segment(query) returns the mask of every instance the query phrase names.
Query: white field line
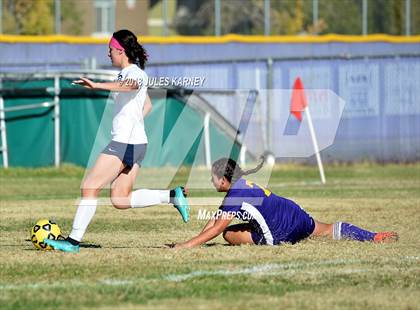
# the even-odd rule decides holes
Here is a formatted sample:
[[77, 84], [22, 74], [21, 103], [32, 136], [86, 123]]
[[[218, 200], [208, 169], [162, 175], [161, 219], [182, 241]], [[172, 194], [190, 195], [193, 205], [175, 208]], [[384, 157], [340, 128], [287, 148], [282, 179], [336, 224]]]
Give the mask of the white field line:
[[[171, 275], [167, 276], [166, 280], [173, 282], [180, 282], [194, 278], [198, 277], [211, 276], [220, 276], [243, 275], [260, 276], [275, 276], [279, 275], [286, 276], [292, 276], [302, 274], [316, 276], [322, 273], [326, 273], [326, 270], [318, 271], [299, 270], [293, 269], [280, 270], [272, 269], [266, 269], [254, 273], [249, 270], [239, 270], [235, 272], [226, 271], [221, 270], [212, 272], [202, 272], [198, 271], [187, 275]], [[337, 275], [342, 274], [365, 273], [374, 271], [375, 269], [371, 268], [359, 269], [343, 269], [333, 272]]]
[[73, 280], [66, 282], [39, 283], [27, 284], [28, 283], [18, 284], [12, 284], [0, 285], [0, 291], [13, 290], [31, 289], [35, 289], [58, 288], [81, 287], [94, 286], [92, 287], [99, 286], [126, 286], [138, 283], [151, 282], [157, 281], [152, 279], [148, 281], [147, 279], [136, 279], [136, 281], [131, 280], [113, 279], [105, 279], [95, 282], [85, 282], [81, 281]]
[[219, 275], [223, 276], [240, 275], [245, 275], [247, 274], [259, 276], [266, 275], [274, 275], [295, 273], [309, 273], [305, 268], [331, 265], [343, 265], [363, 263], [365, 261], [359, 260], [333, 260], [329, 261], [314, 263], [298, 263], [276, 264], [271, 264], [259, 265], [251, 267], [233, 270], [226, 270], [226, 269], [211, 271], [204, 271], [200, 270], [185, 274], [180, 274], [168, 275], [165, 279], [170, 281], [179, 282], [187, 280], [193, 278], [205, 276], [212, 276]]
[[[307, 275], [317, 275], [327, 273], [331, 273], [331, 271], [326, 269], [316, 270], [310, 269], [314, 267], [338, 266], [342, 264], [343, 269], [333, 270], [333, 274], [352, 274], [372, 272], [378, 268], [348, 268], [349, 265], [373, 263], [367, 260], [330, 260], [322, 262], [310, 262], [277, 264], [270, 264], [258, 265], [245, 268], [233, 269], [224, 269], [209, 271], [199, 270], [183, 274], [174, 274], [164, 275], [160, 278], [112, 279], [105, 279], [92, 282], [72, 280], [67, 282], [37, 283], [30, 284], [26, 283], [18, 284], [0, 284], [0, 291], [31, 289], [36, 290], [48, 288], [88, 287], [107, 286], [115, 287], [135, 285], [136, 284], [158, 282], [163, 281], [176, 282], [180, 282], [194, 278], [209, 276], [233, 276], [238, 275], [265, 276], [281, 275], [290, 276], [302, 274]], [[392, 262], [413, 261], [420, 261], [420, 256], [407, 256], [405, 257], [391, 258], [380, 263]], [[410, 268], [411, 271], [420, 271], [420, 268]], [[399, 268], [394, 268], [397, 273], [401, 271]], [[387, 272], [391, 271], [387, 268]]]
[[126, 280], [110, 279], [106, 279], [98, 282], [98, 283], [103, 284], [109, 286], [121, 286], [130, 285], [134, 283], [132, 280]]
[[[199, 270], [184, 274], [175, 274], [166, 276], [166, 280], [178, 282], [193, 278], [204, 276], [209, 276], [220, 275], [224, 276], [249, 274], [254, 275], [279, 275], [285, 273], [303, 273], [307, 274], [311, 273], [316, 274], [325, 272], [325, 270], [319, 271], [308, 271], [304, 268], [327, 266], [342, 265], [351, 265], [370, 262], [366, 260], [330, 260], [328, 261], [312, 263], [311, 262], [301, 263], [273, 264], [259, 265], [251, 267], [233, 270], [225, 270], [227, 269], [212, 271], [205, 271]], [[409, 256], [393, 259], [389, 259], [389, 261], [408, 261], [419, 260], [420, 258], [416, 256]], [[340, 272], [351, 273], [368, 271], [371, 269], [344, 269]]]

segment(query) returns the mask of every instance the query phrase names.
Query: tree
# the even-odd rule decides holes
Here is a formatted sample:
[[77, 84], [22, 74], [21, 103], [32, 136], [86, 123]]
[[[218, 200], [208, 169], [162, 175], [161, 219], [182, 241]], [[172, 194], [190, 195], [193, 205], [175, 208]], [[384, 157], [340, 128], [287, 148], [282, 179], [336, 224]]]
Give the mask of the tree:
[[405, 2], [404, 0], [371, 0], [370, 5], [368, 17], [369, 17], [369, 25], [368, 29], [369, 33], [385, 33], [397, 35], [404, 33], [403, 24], [403, 18]]
[[[317, 34], [335, 33], [340, 34], [362, 34], [362, 8], [363, 0], [318, 0], [319, 6], [318, 24], [313, 25], [313, 0], [271, 0], [270, 22], [271, 34], [282, 35], [291, 35], [308, 33]], [[264, 0], [221, 0], [221, 34], [231, 33], [246, 34], [264, 34]], [[178, 33], [186, 35], [214, 35], [215, 13], [214, 0], [177, 0], [177, 12], [174, 25]], [[398, 35], [405, 34], [405, 0], [368, 0], [368, 33], [384, 33]], [[411, 34], [420, 34], [420, 0], [411, 0]]]
[[[231, 33], [244, 34], [256, 34], [262, 31], [262, 26], [264, 23], [264, 11], [260, 1], [250, 0], [231, 0], [227, 1], [221, 1], [221, 34]], [[180, 2], [174, 24], [177, 30], [180, 34], [189, 35], [214, 35], [215, 29], [215, 0], [204, 0], [200, 2], [184, 0]]]
[[[244, 34], [264, 34], [264, 0], [221, 0], [221, 34], [231, 33]], [[315, 30], [308, 28], [312, 26], [312, 16], [310, 11], [312, 0], [271, 0], [270, 21], [271, 34], [296, 34]], [[213, 35], [215, 27], [215, 0], [194, 1], [188, 0], [178, 0], [177, 5], [177, 12], [174, 25], [178, 33], [186, 35]], [[324, 24], [322, 20], [316, 29], [324, 29]]]
[[51, 11], [53, 0], [39, 0], [35, 1], [31, 0], [5, 0], [5, 7], [6, 9], [4, 13], [4, 33], [35, 35], [38, 34], [49, 34], [53, 33], [54, 26]]
[[418, 1], [412, 1], [411, 4], [411, 33], [414, 35], [420, 35], [420, 2]]
[[308, 32], [307, 31], [306, 27], [307, 23], [307, 14], [305, 14], [312, 0], [293, 0], [295, 1], [286, 0], [284, 1], [272, 1], [271, 6], [271, 14], [270, 18], [271, 24], [271, 33], [278, 35], [290, 35], [302, 33]]
[[[362, 34], [362, 0], [319, 0], [319, 18], [324, 21], [326, 26], [320, 34], [334, 33], [341, 34]], [[309, 22], [313, 22], [311, 18]]]
[[[4, 6], [3, 12], [4, 18], [3, 25], [4, 33], [11, 34], [34, 35], [44, 35], [53, 34], [55, 30], [54, 24], [55, 4], [54, 0], [3, 0]], [[74, 0], [61, 1], [62, 22], [69, 24], [70, 34], [81, 34], [82, 20], [78, 11], [77, 6]]]

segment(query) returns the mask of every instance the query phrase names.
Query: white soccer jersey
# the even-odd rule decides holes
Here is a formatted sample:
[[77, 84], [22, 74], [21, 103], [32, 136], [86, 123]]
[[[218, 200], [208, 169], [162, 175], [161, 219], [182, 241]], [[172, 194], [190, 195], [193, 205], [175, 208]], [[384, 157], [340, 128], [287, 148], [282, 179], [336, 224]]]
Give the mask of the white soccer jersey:
[[147, 80], [149, 76], [135, 64], [132, 64], [122, 70], [118, 75], [118, 81], [123, 81], [128, 79], [136, 81], [139, 86], [138, 90], [127, 92], [113, 92], [115, 104], [114, 114], [111, 133], [113, 141], [130, 144], [144, 144], [148, 142], [144, 127], [143, 109], [147, 93]]

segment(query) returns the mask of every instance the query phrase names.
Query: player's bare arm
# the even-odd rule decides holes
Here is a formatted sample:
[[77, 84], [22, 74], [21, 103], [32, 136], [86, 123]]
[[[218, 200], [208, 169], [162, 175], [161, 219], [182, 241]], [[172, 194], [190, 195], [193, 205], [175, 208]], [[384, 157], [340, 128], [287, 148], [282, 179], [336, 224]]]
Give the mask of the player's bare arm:
[[175, 248], [190, 248], [198, 246], [203, 244], [213, 239], [221, 234], [227, 227], [231, 222], [233, 218], [231, 217], [225, 217], [221, 216], [215, 220], [210, 220], [208, 224], [214, 223], [209, 228], [207, 224], [205, 228], [201, 233], [195, 237], [185, 242], [175, 244]]
[[127, 79], [122, 81], [110, 82], [95, 82], [89, 79], [83, 77], [78, 80], [73, 81], [73, 84], [76, 84], [84, 87], [88, 89], [97, 90], [103, 90], [119, 92], [127, 92], [131, 91], [136, 90], [139, 88], [139, 84], [135, 80], [131, 79]]

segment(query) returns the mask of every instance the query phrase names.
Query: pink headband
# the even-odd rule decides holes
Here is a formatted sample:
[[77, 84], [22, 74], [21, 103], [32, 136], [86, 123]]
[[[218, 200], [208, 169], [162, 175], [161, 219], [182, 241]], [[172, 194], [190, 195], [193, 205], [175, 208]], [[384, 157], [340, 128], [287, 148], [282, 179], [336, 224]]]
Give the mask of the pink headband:
[[113, 37], [111, 37], [109, 44], [109, 46], [113, 47], [117, 49], [125, 51], [123, 50], [125, 50], [117, 40]]

